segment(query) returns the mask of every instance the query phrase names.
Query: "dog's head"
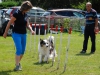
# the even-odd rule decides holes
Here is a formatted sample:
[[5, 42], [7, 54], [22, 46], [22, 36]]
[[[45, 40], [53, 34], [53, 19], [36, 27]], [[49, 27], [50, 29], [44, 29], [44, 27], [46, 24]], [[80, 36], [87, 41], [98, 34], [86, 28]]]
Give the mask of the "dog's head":
[[45, 47], [45, 48], [49, 47], [49, 41], [48, 40], [44, 40], [40, 39], [40, 45], [41, 47]]

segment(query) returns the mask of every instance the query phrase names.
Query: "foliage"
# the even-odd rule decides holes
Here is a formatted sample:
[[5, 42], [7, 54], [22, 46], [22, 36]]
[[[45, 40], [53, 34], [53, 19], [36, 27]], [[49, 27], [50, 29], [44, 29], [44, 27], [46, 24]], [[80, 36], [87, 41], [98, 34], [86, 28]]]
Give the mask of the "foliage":
[[73, 3], [72, 7], [78, 9], [85, 10], [86, 6], [86, 2], [80, 3], [80, 1], [78, 5], [74, 5]]
[[67, 29], [71, 27], [72, 27], [73, 30], [77, 31], [81, 31], [81, 28], [80, 27], [85, 25], [85, 19], [83, 18], [79, 19], [81, 18], [69, 17], [71, 18], [67, 18], [59, 19], [58, 23], [63, 25], [64, 28]]
[[63, 27], [68, 29], [70, 24], [68, 23], [70, 23], [70, 19], [68, 18], [64, 18], [64, 24], [63, 25], [65, 26]]
[[[76, 8], [76, 9], [81, 9], [84, 10], [85, 9], [85, 4], [86, 4], [86, 2], [90, 1], [92, 3], [94, 9], [96, 9], [98, 12], [100, 12], [99, 6], [100, 7], [100, 0], [30, 0], [32, 2], [33, 6], [38, 6], [38, 7], [41, 7], [48, 10], [48, 9], [55, 9], [55, 8]], [[10, 5], [8, 4], [8, 5], [2, 5], [2, 4], [0, 4], [0, 7], [15, 6], [16, 4], [11, 3], [12, 1], [15, 1], [16, 3], [18, 3], [19, 6], [21, 4], [21, 2], [26, 0], [2, 0], [3, 2], [8, 2], [11, 3], [12, 5]], [[10, 2], [9, 1], [10, 1]]]
[[4, 2], [0, 3], [0, 7], [2, 8], [6, 8], [14, 6], [17, 6], [19, 4], [17, 2], [13, 1], [6, 1], [8, 2]]

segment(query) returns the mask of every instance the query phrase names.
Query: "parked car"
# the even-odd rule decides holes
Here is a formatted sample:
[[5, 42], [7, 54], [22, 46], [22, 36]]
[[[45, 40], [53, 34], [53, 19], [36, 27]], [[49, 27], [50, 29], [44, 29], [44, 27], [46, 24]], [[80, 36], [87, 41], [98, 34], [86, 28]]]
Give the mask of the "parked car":
[[33, 23], [40, 23], [41, 22], [40, 17], [45, 13], [43, 12], [47, 12], [45, 10], [39, 7], [34, 7], [28, 12], [27, 13], [27, 14], [30, 18], [30, 22]]
[[[36, 16], [34, 15], [38, 16], [40, 16], [44, 13], [42, 12], [45, 12], [45, 10], [41, 8], [37, 7], [33, 7], [28, 13], [27, 11], [27, 15], [30, 16]], [[13, 13], [19, 9], [20, 9], [20, 6], [15, 6], [17, 7], [10, 7], [8, 11], [5, 13], [9, 16], [7, 17], [11, 17]]]
[[49, 16], [50, 15], [64, 17], [71, 17], [84, 18], [85, 17], [84, 12], [83, 10], [75, 9], [52, 9], [54, 10], [49, 10], [42, 15], [43, 16]]
[[[54, 20], [50, 20], [52, 21], [51, 24], [55, 24], [58, 23], [57, 19], [72, 18], [70, 17], [75, 18], [77, 18], [82, 19], [80, 18], [85, 18], [84, 11], [83, 10], [75, 9], [52, 9], [54, 10], [49, 10], [42, 15], [42, 17], [44, 17], [49, 18]], [[44, 19], [41, 20], [44, 21]]]
[[5, 12], [9, 9], [1, 9], [1, 16], [3, 17], [7, 16], [5, 14], [7, 13]]
[[[9, 9], [1, 9], [0, 12], [0, 34], [3, 34], [5, 30], [6, 26], [7, 22], [8, 23], [9, 20], [10, 19], [6, 18], [6, 11]], [[11, 27], [8, 31], [8, 35], [11, 35], [11, 30], [12, 32]]]
[[[2, 17], [4, 18], [0, 20], [4, 20], [6, 21], [2, 22], [0, 31], [1, 33], [2, 34], [3, 34], [7, 25], [7, 24], [12, 16], [13, 13], [19, 9], [20, 9], [20, 6], [15, 6], [17, 7], [10, 7], [7, 11], [5, 15], [4, 13], [5, 17]], [[45, 10], [41, 8], [37, 7], [34, 7], [28, 12], [27, 13], [30, 18], [29, 22], [30, 21], [32, 23], [36, 22], [34, 21], [35, 19], [34, 20], [35, 16], [36, 15], [36, 16], [40, 16], [44, 13], [42, 12], [45, 12]], [[12, 24], [8, 32], [8, 35], [11, 35], [12, 34], [12, 30], [13, 26]], [[35, 14], [35, 13], [36, 13], [37, 14]], [[37, 19], [38, 19], [38, 18], [37, 17]]]

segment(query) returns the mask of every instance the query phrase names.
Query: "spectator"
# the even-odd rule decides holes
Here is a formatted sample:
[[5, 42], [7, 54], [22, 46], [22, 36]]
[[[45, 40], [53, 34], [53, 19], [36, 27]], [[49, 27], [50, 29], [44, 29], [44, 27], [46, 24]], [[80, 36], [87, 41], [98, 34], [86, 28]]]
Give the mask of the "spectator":
[[95, 35], [95, 31], [98, 27], [98, 25], [97, 12], [93, 9], [92, 8], [92, 4], [89, 2], [86, 3], [86, 8], [87, 10], [85, 14], [86, 14], [86, 24], [84, 33], [84, 37], [83, 48], [81, 52], [79, 53], [86, 53], [88, 42], [89, 36], [90, 36], [92, 44], [91, 47], [91, 53], [90, 51], [91, 54], [95, 53], [96, 48], [95, 47], [95, 42], [96, 36]]

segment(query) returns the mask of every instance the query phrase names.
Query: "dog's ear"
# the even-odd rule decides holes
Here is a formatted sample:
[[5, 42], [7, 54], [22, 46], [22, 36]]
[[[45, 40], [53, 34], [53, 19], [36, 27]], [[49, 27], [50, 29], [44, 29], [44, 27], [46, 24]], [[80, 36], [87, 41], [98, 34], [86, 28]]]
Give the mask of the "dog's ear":
[[40, 38], [40, 46], [43, 47], [43, 41], [44, 43], [43, 39]]
[[41, 39], [40, 37], [40, 41], [44, 41]]

